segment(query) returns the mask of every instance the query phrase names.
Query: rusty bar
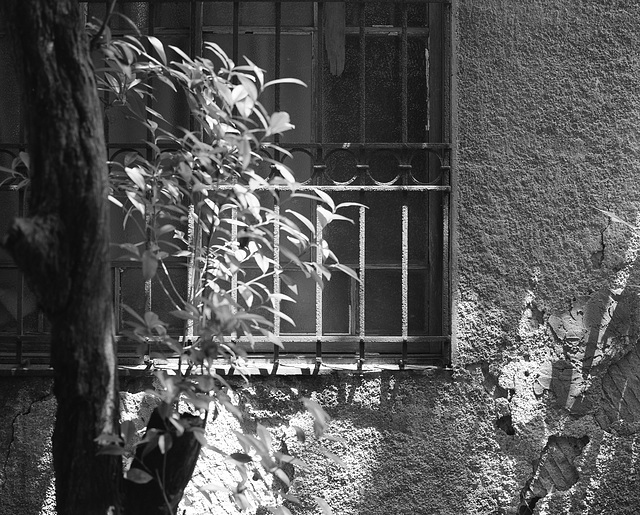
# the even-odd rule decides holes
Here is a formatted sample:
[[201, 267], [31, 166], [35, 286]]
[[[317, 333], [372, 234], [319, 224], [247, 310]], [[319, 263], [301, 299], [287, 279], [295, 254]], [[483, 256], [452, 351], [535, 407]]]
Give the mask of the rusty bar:
[[[449, 246], [450, 244], [450, 197], [448, 193], [443, 194], [442, 211], [443, 224], [442, 243], [443, 260], [442, 277], [442, 319], [441, 332], [451, 335], [450, 290], [450, 274], [451, 258]], [[449, 342], [445, 342], [443, 350], [443, 357], [445, 364], [449, 364], [451, 354]], [[450, 178], [447, 170], [445, 179], [448, 183]]]
[[[365, 4], [370, 3], [384, 4], [385, 3], [397, 3], [399, 0], [324, 0], [325, 3], [334, 2], [359, 3]], [[417, 3], [440, 4], [451, 5], [452, 0], [403, 0], [407, 3]], [[193, 0], [148, 0], [148, 4], [161, 3], [188, 3]], [[250, 0], [253, 2], [267, 2], [290, 3], [299, 2], [302, 0]], [[105, 0], [82, 0], [87, 3], [103, 3]], [[118, 0], [119, 3], [132, 3], [137, 2], [140, 0]], [[200, 0], [204, 3], [210, 3], [219, 2], [223, 0]]]
[[[323, 318], [322, 289], [316, 281], [315, 288], [315, 301], [316, 305], [315, 314], [315, 330], [317, 341], [321, 343], [323, 328], [322, 324]], [[319, 218], [316, 213], [316, 255], [317, 273], [320, 274], [320, 267], [323, 257], [321, 247], [323, 236], [323, 229]]]
[[408, 22], [407, 7], [407, 3], [402, 3], [402, 21], [401, 44], [401, 80], [402, 122], [402, 142], [405, 143], [408, 141], [408, 76], [408, 50], [407, 27]]
[[360, 100], [359, 133], [361, 142], [364, 143], [366, 136], [366, 83], [365, 79], [366, 69], [366, 52], [365, 29], [365, 8], [363, 3], [359, 3], [359, 38], [360, 60], [360, 71], [359, 80]]
[[[281, 78], [281, 4], [276, 2], [275, 5], [275, 79]], [[276, 84], [274, 94], [274, 108], [275, 112], [280, 111], [280, 101], [281, 89], [280, 84]], [[276, 135], [275, 140], [279, 142], [279, 135]]]
[[238, 64], [239, 44], [239, 1], [234, 1], [233, 6], [233, 41], [232, 58], [234, 63]]
[[112, 268], [114, 275], [114, 285], [112, 295], [113, 295], [115, 322], [114, 320], [115, 330], [116, 334], [120, 333], [122, 326], [122, 319], [121, 284], [121, 276], [124, 270], [119, 267]]
[[[324, 30], [322, 21], [324, 4], [323, 2], [314, 2], [314, 26], [318, 28], [314, 33], [315, 42], [312, 45], [312, 76], [313, 80], [312, 85], [312, 97], [313, 107], [311, 115], [312, 117], [312, 127], [315, 131], [315, 140], [322, 145], [323, 139], [323, 80], [324, 54], [323, 42]], [[316, 155], [316, 162], [322, 162], [322, 146], [319, 146]]]
[[409, 318], [408, 309], [408, 289], [409, 241], [409, 209], [405, 195], [403, 200], [402, 211], [402, 254], [401, 273], [402, 325], [402, 337], [406, 339], [408, 335], [408, 322]]
[[363, 193], [360, 194], [360, 202], [362, 205], [359, 209], [359, 277], [360, 281], [359, 285], [358, 306], [358, 333], [362, 340], [365, 336], [365, 253], [365, 221], [366, 211], [363, 200]]
[[[279, 195], [276, 195], [275, 199], [274, 214], [275, 212], [273, 234], [274, 262], [273, 289], [274, 294], [276, 294], [274, 308], [277, 312], [274, 316], [274, 333], [276, 337], [280, 337], [281, 323], [281, 318], [277, 313], [279, 313], [281, 304], [278, 294], [280, 293], [280, 255], [280, 227], [278, 221], [280, 218], [280, 212]], [[279, 348], [275, 343], [273, 349], [274, 357], [274, 362], [277, 362], [279, 355]]]
[[[359, 3], [365, 4], [370, 3], [384, 4], [385, 3], [398, 3], [398, 0], [324, 0], [325, 3], [334, 2]], [[407, 3], [416, 3], [439, 4], [451, 5], [452, 0], [403, 0]], [[194, 0], [148, 0], [148, 4], [167, 3], [188, 3]], [[250, 0], [253, 2], [268, 2], [289, 3], [299, 2], [302, 0]], [[105, 0], [82, 0], [87, 3], [104, 3]], [[132, 3], [139, 2], [139, 0], [118, 0], [119, 3]], [[223, 1], [221, 0], [200, 0], [204, 3], [213, 3]]]
[[[23, 362], [23, 348], [24, 326], [24, 295], [25, 285], [24, 276], [22, 272], [18, 270], [18, 280], [16, 300], [16, 315], [17, 327], [16, 350], [16, 358], [18, 366], [21, 366]], [[24, 217], [27, 210], [27, 203], [25, 191], [23, 188], [18, 191], [18, 212], [20, 217]]]

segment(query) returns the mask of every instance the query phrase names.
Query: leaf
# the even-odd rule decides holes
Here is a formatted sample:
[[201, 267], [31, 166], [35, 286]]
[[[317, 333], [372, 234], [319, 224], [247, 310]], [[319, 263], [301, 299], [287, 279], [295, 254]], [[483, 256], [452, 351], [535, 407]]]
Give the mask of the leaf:
[[284, 213], [289, 213], [294, 216], [308, 228], [311, 233], [315, 233], [315, 228], [311, 222], [307, 217], [296, 211], [291, 209], [287, 209]]
[[142, 257], [142, 271], [145, 281], [151, 280], [156, 274], [158, 266], [158, 260], [156, 256], [153, 252], [149, 250], [145, 250]]
[[273, 473], [286, 485], [289, 486], [290, 484], [290, 479], [287, 475], [282, 469], [278, 468], [276, 469], [275, 469]]
[[321, 453], [338, 465], [344, 468], [345, 468], [349, 467], [347, 465], [341, 458], [324, 447], [319, 445], [319, 449]]
[[146, 209], [145, 208], [145, 204], [139, 200], [135, 192], [131, 191], [127, 191], [126, 194], [129, 199], [135, 208], [144, 216], [145, 214]]
[[638, 232], [640, 231], [640, 227], [636, 226], [633, 225], [617, 216], [617, 215], [609, 211], [602, 210], [598, 208], [594, 208], [609, 217], [612, 221], [623, 224], [624, 225], [634, 230], [634, 231]]
[[133, 441], [137, 432], [134, 421], [129, 420], [123, 422], [120, 426], [120, 431], [125, 445], [130, 445]]
[[253, 459], [250, 455], [243, 453], [233, 453], [228, 456], [228, 458], [229, 458], [240, 463], [249, 463], [253, 461]]
[[171, 435], [168, 433], [164, 433], [158, 436], [158, 446], [161, 453], [165, 454], [171, 449], [173, 442]]
[[333, 219], [335, 215], [331, 212], [321, 206], [317, 206], [317, 213], [320, 224], [322, 228], [329, 224]]
[[193, 60], [182, 50], [179, 48], [173, 45], [167, 45], [180, 56], [182, 57], [185, 62], [192, 64], [194, 64]]
[[30, 169], [30, 157], [28, 153], [26, 152], [19, 152], [19, 157], [22, 162], [27, 169]]
[[263, 90], [268, 87], [277, 84], [286, 84], [284, 83], [295, 84], [300, 85], [304, 87], [307, 87], [306, 83], [298, 79], [292, 78], [280, 78], [282, 79], [277, 79], [270, 81], [269, 81], [263, 85]]
[[316, 193], [321, 200], [329, 206], [332, 212], [335, 212], [336, 208], [335, 203], [333, 200], [326, 192], [319, 189], [314, 189], [314, 193]]
[[146, 189], [145, 173], [143, 172], [142, 168], [138, 167], [126, 167], [125, 171], [129, 177], [136, 185], [137, 187], [143, 191], [147, 190]]
[[339, 264], [341, 263], [335, 263], [337, 264], [333, 264], [329, 265], [330, 268], [339, 270], [340, 271], [355, 279], [356, 281], [360, 282], [360, 278], [357, 273], [356, 271], [345, 265]]
[[328, 503], [322, 498], [317, 496], [313, 496], [314, 499], [318, 505], [321, 509], [323, 514], [326, 515], [333, 515], [333, 512]]
[[112, 195], [108, 195], [108, 198], [112, 203], [121, 208], [125, 207], [124, 206], [120, 201], [113, 196]]
[[294, 129], [295, 127], [290, 121], [290, 117], [288, 113], [283, 111], [279, 112], [274, 112], [269, 118], [269, 125], [265, 135], [269, 136], [273, 134], [279, 134], [288, 130]]
[[282, 506], [277, 506], [279, 507], [268, 507], [269, 511], [275, 515], [292, 515], [290, 511], [286, 507]]
[[293, 425], [290, 427], [293, 427], [295, 431], [298, 441], [304, 443], [306, 439], [306, 436], [304, 430], [298, 426]]
[[167, 61], [165, 50], [163, 45], [159, 39], [153, 36], [147, 36], [148, 41], [150, 42], [160, 57], [163, 64], [166, 65]]
[[125, 477], [128, 480], [138, 484], [145, 484], [151, 481], [153, 478], [150, 474], [143, 470], [136, 468], [131, 468], [127, 473]]

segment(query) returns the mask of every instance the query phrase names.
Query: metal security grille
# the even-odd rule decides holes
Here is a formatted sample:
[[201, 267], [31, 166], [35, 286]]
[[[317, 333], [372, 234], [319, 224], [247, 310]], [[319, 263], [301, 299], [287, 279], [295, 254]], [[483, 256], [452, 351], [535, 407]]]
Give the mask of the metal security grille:
[[[450, 258], [449, 243], [451, 175], [449, 53], [450, 3], [440, 1], [278, 2], [258, 1], [118, 2], [115, 9], [133, 21], [143, 33], [152, 34], [192, 55], [202, 54], [205, 41], [216, 41], [238, 63], [245, 54], [267, 71], [268, 78], [300, 77], [309, 87], [277, 85], [263, 102], [268, 111], [288, 110], [297, 129], [282, 136], [278, 143], [294, 155], [286, 162], [305, 189], [322, 188], [338, 202], [353, 201], [364, 205], [347, 213], [356, 223], [326, 227], [324, 236], [343, 263], [357, 271], [360, 281], [336, 273], [324, 289], [293, 271], [288, 274], [298, 282], [299, 302], [281, 308], [299, 324], [295, 328], [276, 318], [275, 330], [285, 345], [284, 351], [258, 338], [254, 353], [274, 361], [285, 358], [320, 360], [340, 359], [397, 363], [444, 364], [448, 362], [450, 325]], [[0, 361], [5, 364], [20, 364], [25, 358], [46, 363], [46, 321], [37, 312], [14, 265], [0, 253], [0, 300], [7, 312], [4, 326], [0, 317]], [[173, 310], [155, 283], [145, 284], [137, 265], [120, 260], [113, 254], [113, 278], [118, 330], [122, 327], [122, 302], [141, 311], [148, 309], [161, 313]], [[11, 121], [0, 121], [0, 165], [7, 166], [22, 148], [22, 130], [16, 86], [7, 82], [1, 107]], [[143, 133], [128, 126], [117, 112], [107, 112], [105, 125], [111, 161], [132, 150], [144, 152]], [[189, 127], [189, 109], [167, 91], [158, 89], [153, 107], [177, 125]], [[24, 209], [25, 195], [6, 186], [0, 191], [3, 222]], [[188, 271], [182, 262], [168, 264], [173, 283], [187, 291]], [[110, 3], [103, 0], [86, 2], [87, 17], [103, 18]], [[6, 37], [0, 40], [0, 64], [4, 70], [10, 67]], [[127, 238], [115, 216], [111, 236], [117, 242]], [[296, 200], [297, 207], [312, 219], [316, 219], [312, 204]], [[124, 20], [114, 17], [114, 32], [130, 30]], [[133, 346], [121, 341], [123, 361], [132, 356]], [[271, 286], [278, 292], [282, 286], [277, 278]]]

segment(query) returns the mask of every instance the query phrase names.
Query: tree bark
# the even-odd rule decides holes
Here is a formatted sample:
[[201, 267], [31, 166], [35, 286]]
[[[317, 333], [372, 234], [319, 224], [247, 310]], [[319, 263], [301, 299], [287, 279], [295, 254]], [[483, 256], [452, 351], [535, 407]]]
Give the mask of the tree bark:
[[[201, 449], [201, 445], [195, 437], [193, 432], [187, 431], [178, 437], [176, 428], [160, 415], [158, 409], [154, 409], [147, 425], [147, 431], [157, 429], [170, 438], [171, 443], [170, 448], [162, 452], [157, 444], [149, 448], [148, 443], [137, 447], [134, 460], [130, 468], [144, 470], [152, 476], [153, 480], [143, 484], [125, 481], [124, 498], [124, 506], [126, 515], [173, 515], [177, 513], [178, 505], [183, 496], [184, 491], [193, 474]], [[199, 417], [187, 414], [181, 414], [181, 421], [191, 427], [204, 428], [204, 421]]]
[[114, 456], [97, 456], [95, 439], [101, 432], [117, 432], [118, 410], [116, 379], [116, 361], [108, 248], [108, 176], [101, 110], [88, 52], [88, 44], [80, 19], [77, 2], [73, 0], [3, 0], [0, 4], [12, 39], [22, 87], [31, 175], [28, 218], [16, 220], [8, 234], [5, 244], [52, 324], [51, 358], [55, 373], [54, 390], [58, 405], [53, 441], [53, 451], [58, 515], [106, 514], [120, 512], [121, 459]]

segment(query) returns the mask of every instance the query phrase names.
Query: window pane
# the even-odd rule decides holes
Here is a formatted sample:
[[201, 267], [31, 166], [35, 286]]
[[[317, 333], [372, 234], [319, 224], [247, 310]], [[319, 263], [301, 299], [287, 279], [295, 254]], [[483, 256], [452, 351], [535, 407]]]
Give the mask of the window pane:
[[[15, 191], [0, 191], [0, 238], [4, 239], [4, 237], [14, 218], [18, 216], [18, 209], [19, 193]], [[0, 246], [0, 263], [5, 264], [9, 264], [13, 263], [13, 260], [5, 249]]]
[[324, 58], [324, 68], [322, 73], [323, 87], [323, 130], [324, 140], [328, 142], [350, 142], [359, 141], [360, 94], [359, 83], [359, 46], [357, 36], [346, 35], [345, 66], [343, 73], [339, 76], [335, 76], [330, 73], [329, 64]]
[[[330, 247], [342, 263], [357, 267], [359, 255], [359, 207], [349, 207], [340, 210], [340, 214], [351, 219], [355, 223], [351, 223], [344, 221], [337, 221], [330, 224], [324, 228], [323, 235]], [[336, 204], [347, 202], [361, 202], [360, 196], [356, 193], [333, 193], [332, 196]]]
[[400, 70], [400, 37], [379, 36], [381, 37], [366, 37], [366, 140], [372, 142], [378, 141], [391, 142], [401, 141], [401, 121], [402, 111], [401, 96], [402, 92]]
[[401, 331], [401, 272], [397, 270], [367, 270], [365, 276], [365, 330], [367, 335], [398, 335]]
[[184, 28], [188, 29], [190, 27], [191, 15], [190, 3], [184, 2], [176, 2], [172, 3], [166, 2], [155, 4], [155, 14], [154, 27], [173, 28]]
[[351, 317], [355, 315], [352, 311], [352, 291], [353, 287], [352, 280], [349, 276], [340, 272], [333, 273], [330, 281], [324, 286], [323, 293], [323, 334], [350, 334], [351, 330], [350, 325]]
[[[111, 17], [110, 22], [110, 27], [115, 31], [121, 30], [124, 31], [132, 31], [131, 22], [142, 31], [146, 31], [149, 23], [149, 11], [148, 2], [131, 2], [125, 3], [117, 2], [114, 9], [114, 13], [120, 13]], [[104, 20], [105, 14], [104, 4], [89, 4], [89, 20], [94, 17], [101, 21]]]
[[381, 192], [365, 193], [363, 203], [370, 208], [366, 210], [365, 237], [366, 242], [365, 251], [365, 260], [367, 264], [401, 264], [402, 221], [401, 208], [403, 196], [399, 193]]
[[[127, 305], [140, 315], [143, 315], [145, 311], [145, 286], [141, 268], [127, 268], [122, 270], [120, 277], [120, 288], [121, 302]], [[125, 320], [131, 320], [132, 316], [125, 312], [124, 317]]]
[[[280, 109], [289, 113], [292, 122], [295, 126], [295, 130], [284, 132], [281, 141], [307, 142], [312, 141], [311, 111], [312, 107], [312, 73], [313, 69], [312, 52], [312, 40], [310, 35], [306, 36], [282, 35], [281, 42], [281, 77], [296, 78], [303, 81], [307, 86], [306, 88], [295, 84], [284, 84], [280, 86]], [[267, 81], [276, 77], [268, 75]]]
[[17, 302], [19, 275], [18, 270], [10, 270], [4, 269], [0, 271], [0, 332], [8, 332], [13, 333], [17, 332]]
[[331, 151], [325, 158], [326, 171], [325, 172], [327, 180], [323, 181], [324, 184], [339, 183], [346, 184], [350, 182], [353, 178], [357, 177], [358, 172], [357, 165], [357, 160], [353, 152], [347, 150], [337, 149]]
[[297, 325], [294, 327], [283, 319], [281, 327], [281, 333], [310, 334], [315, 334], [315, 281], [311, 278], [306, 278], [302, 272], [294, 271], [287, 271], [286, 273], [297, 286], [298, 290], [298, 296], [292, 295], [286, 286], [281, 287], [282, 292], [293, 297], [297, 303], [286, 302], [282, 302], [280, 306], [283, 313], [292, 318]]
[[[167, 85], [155, 79], [152, 83], [155, 100], [152, 107], [161, 114], [167, 121], [169, 125], [154, 118], [160, 125], [175, 132], [176, 128], [189, 128], [189, 122], [190, 110], [184, 94], [179, 89], [177, 94]], [[188, 37], [184, 36], [164, 36], [163, 42], [167, 48], [171, 45], [175, 46], [187, 53], [189, 52], [189, 44]], [[167, 59], [181, 62], [182, 58], [172, 51], [169, 50]]]
[[428, 334], [427, 323], [425, 300], [426, 286], [426, 271], [410, 271], [408, 285], [408, 327], [409, 335], [423, 335]]
[[427, 104], [426, 63], [426, 40], [421, 37], [410, 37], [408, 40], [407, 56], [408, 60], [407, 68], [408, 108], [407, 114], [408, 130], [408, 142], [425, 142], [428, 120]]
[[0, 86], [2, 93], [0, 96], [0, 142], [5, 143], [15, 143], [20, 142], [21, 137], [20, 132], [20, 122], [22, 114], [21, 109], [20, 94], [16, 75], [14, 70], [15, 64], [12, 55], [9, 37], [6, 35], [0, 38], [0, 71]]
[[203, 23], [205, 26], [210, 25], [215, 25], [220, 26], [222, 25], [230, 27], [233, 25], [233, 2], [208, 2], [204, 4], [203, 15]]
[[375, 181], [383, 183], [392, 183], [400, 176], [400, 163], [398, 155], [388, 151], [377, 151], [372, 153], [369, 162], [369, 171], [371, 176]]
[[[179, 308], [174, 304], [179, 301], [173, 287], [184, 300], [187, 296], [187, 270], [186, 266], [171, 266], [168, 270], [171, 277], [171, 284], [159, 266], [158, 273], [152, 281], [152, 301], [151, 306], [153, 311], [159, 316], [161, 320], [169, 324], [168, 331], [173, 334], [182, 332], [184, 321], [168, 314]], [[165, 293], [164, 288], [170, 293], [171, 298]]]
[[427, 229], [427, 210], [426, 212], [427, 204], [426, 194], [415, 193], [411, 193], [406, 196], [409, 214], [409, 233], [408, 237], [409, 251], [409, 262], [424, 264], [426, 261], [426, 256], [428, 236]]

